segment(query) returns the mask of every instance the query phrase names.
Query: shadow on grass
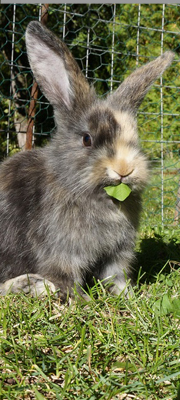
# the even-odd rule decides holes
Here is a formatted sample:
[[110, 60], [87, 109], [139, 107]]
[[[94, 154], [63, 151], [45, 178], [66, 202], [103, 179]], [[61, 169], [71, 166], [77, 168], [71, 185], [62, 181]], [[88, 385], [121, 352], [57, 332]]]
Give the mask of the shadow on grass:
[[180, 400], [180, 382], [179, 384], [177, 394], [177, 398], [176, 396], [175, 400]]
[[164, 240], [163, 236], [157, 234], [152, 238], [146, 238], [142, 239], [140, 245], [140, 249], [136, 253], [137, 261], [136, 265], [138, 270], [139, 267], [142, 268], [142, 274], [144, 274], [140, 282], [145, 281], [148, 283], [153, 282], [156, 278], [157, 274], [163, 269], [163, 273], [170, 273], [172, 267], [176, 269], [180, 267], [180, 243], [177, 238], [170, 239], [169, 241]]

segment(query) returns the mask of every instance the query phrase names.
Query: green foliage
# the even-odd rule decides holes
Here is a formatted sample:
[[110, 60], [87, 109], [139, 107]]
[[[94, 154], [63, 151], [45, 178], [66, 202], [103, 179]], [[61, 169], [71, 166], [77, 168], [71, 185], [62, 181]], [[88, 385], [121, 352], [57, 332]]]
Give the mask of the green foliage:
[[[168, 225], [172, 225], [174, 220], [175, 216], [175, 212], [177, 201], [177, 196], [179, 185], [179, 179], [180, 159], [174, 155], [169, 151], [169, 157], [164, 161], [162, 170], [162, 165], [160, 159], [157, 158], [151, 165], [151, 178], [144, 192], [143, 197], [142, 224], [142, 227], [146, 220], [146, 224], [150, 231], [154, 226], [159, 227], [163, 224], [165, 229]], [[174, 224], [173, 228], [178, 230], [178, 225]]]

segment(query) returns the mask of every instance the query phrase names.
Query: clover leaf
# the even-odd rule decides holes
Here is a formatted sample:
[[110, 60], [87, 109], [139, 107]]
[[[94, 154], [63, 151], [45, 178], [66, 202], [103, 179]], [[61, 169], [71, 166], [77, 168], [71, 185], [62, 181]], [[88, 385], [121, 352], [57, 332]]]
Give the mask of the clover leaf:
[[126, 184], [122, 183], [118, 184], [120, 185], [114, 186], [108, 186], [104, 188], [104, 189], [108, 195], [122, 202], [123, 201], [130, 195], [131, 191], [131, 189]]

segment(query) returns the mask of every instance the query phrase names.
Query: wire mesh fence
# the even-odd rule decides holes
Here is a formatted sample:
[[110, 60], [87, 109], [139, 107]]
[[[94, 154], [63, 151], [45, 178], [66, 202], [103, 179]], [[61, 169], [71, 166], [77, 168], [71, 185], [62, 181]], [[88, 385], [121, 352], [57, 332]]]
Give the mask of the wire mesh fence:
[[54, 130], [54, 122], [52, 108], [42, 94], [39, 89], [35, 88], [26, 53], [24, 35], [27, 24], [33, 19], [41, 20], [45, 17], [44, 23], [66, 42], [90, 83], [94, 85], [100, 96], [104, 96], [108, 92], [116, 89], [120, 82], [136, 68], [158, 56], [167, 50], [173, 50], [176, 54], [173, 64], [155, 84], [140, 107], [138, 114], [138, 123], [141, 143], [151, 162], [152, 168], [152, 176], [144, 195], [144, 210], [143, 217], [147, 225], [175, 225], [180, 220], [180, 137], [179, 133], [180, 121], [179, 91], [180, 83], [179, 76], [180, 66], [178, 57], [180, 50], [180, 4], [174, 4], [48, 4], [44, 5], [36, 4], [1, 5], [0, 9], [1, 17], [0, 38], [1, 42], [0, 69], [0, 91], [1, 95], [0, 112], [0, 159], [27, 147], [27, 131], [31, 129], [31, 138], [35, 146], [45, 145]]

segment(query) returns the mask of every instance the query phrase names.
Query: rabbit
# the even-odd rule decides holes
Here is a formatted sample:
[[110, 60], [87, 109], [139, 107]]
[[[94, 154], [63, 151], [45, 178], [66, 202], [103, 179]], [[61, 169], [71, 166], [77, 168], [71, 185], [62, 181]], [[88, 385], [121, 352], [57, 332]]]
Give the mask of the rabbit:
[[[93, 284], [94, 278], [103, 282], [112, 294], [118, 295], [127, 288], [127, 282], [133, 285], [134, 248], [141, 209], [141, 194], [149, 178], [149, 166], [147, 157], [140, 148], [137, 129], [136, 114], [141, 102], [153, 83], [173, 61], [174, 54], [169, 51], [136, 70], [113, 92], [101, 99], [96, 95], [94, 87], [89, 85], [73, 56], [63, 41], [59, 40], [55, 35], [39, 22], [29, 22], [26, 32], [26, 44], [29, 63], [40, 88], [53, 107], [56, 126], [56, 133], [50, 142], [45, 147], [16, 154], [2, 162], [0, 169], [0, 294], [5, 294], [22, 290], [39, 294], [48, 285], [53, 292], [57, 291], [63, 300], [68, 294], [73, 297], [75, 286], [80, 295], [85, 296], [84, 291], [86, 284]], [[131, 188], [131, 194], [122, 203], [110, 196], [103, 189], [107, 186], [118, 185], [122, 182]]]

